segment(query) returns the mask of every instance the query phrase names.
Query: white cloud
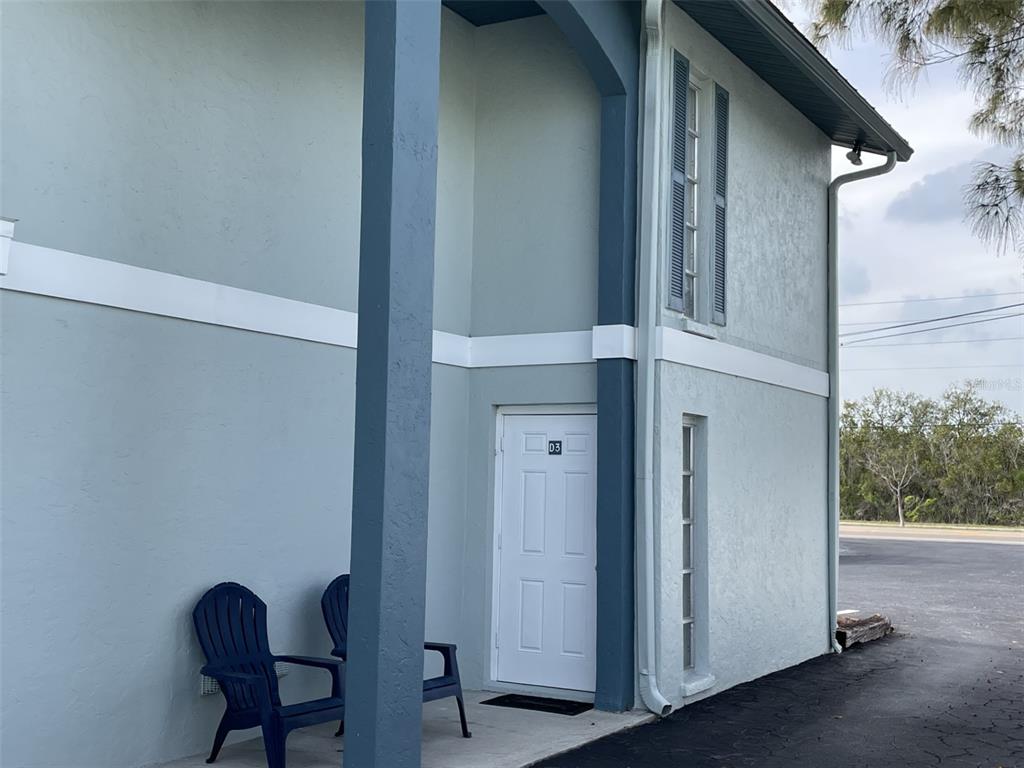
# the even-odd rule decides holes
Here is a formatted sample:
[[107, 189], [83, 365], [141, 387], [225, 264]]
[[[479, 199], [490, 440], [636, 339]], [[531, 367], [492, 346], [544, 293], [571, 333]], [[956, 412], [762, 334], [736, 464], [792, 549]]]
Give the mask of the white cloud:
[[[993, 151], [993, 145], [970, 132], [967, 124], [975, 107], [973, 95], [961, 86], [951, 65], [925, 72], [915, 86], [897, 94], [886, 87], [887, 51], [869, 40], [853, 38], [848, 49], [834, 46], [825, 52], [847, 78], [914, 147], [914, 156], [887, 175], [844, 186], [840, 194], [840, 289], [845, 303], [1024, 291], [1024, 263], [1014, 255], [1000, 256], [975, 238], [957, 210], [963, 174], [970, 162]], [[999, 337], [1024, 336], [1023, 317], [885, 340], [905, 345], [869, 349], [847, 348], [841, 352], [841, 366], [848, 369], [894, 368], [899, 370], [850, 370], [841, 377], [843, 397], [860, 397], [877, 386], [915, 390], [931, 396], [966, 378], [984, 378], [990, 383], [984, 393], [1024, 413], [1024, 341], [983, 341]], [[841, 322], [920, 319], [1024, 301], [1012, 297], [873, 305], [841, 308]], [[783, 9], [802, 30], [810, 18], [806, 3], [793, 2]], [[833, 152], [833, 172], [835, 176], [853, 170], [841, 149]], [[916, 342], [950, 341], [970, 338], [969, 344], [921, 344]], [[879, 162], [880, 158], [865, 156], [865, 166]], [[872, 327], [847, 325], [843, 331]], [[975, 365], [1014, 366], [977, 369]], [[904, 216], [887, 217], [890, 209]]]

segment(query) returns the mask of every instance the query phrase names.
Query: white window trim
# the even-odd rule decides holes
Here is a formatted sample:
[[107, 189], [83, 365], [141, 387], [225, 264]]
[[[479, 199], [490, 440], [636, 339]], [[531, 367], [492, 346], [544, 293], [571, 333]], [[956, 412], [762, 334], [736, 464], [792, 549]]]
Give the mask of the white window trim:
[[691, 464], [692, 485], [691, 490], [691, 546], [692, 550], [690, 566], [693, 610], [694, 666], [690, 669], [683, 669], [680, 694], [684, 699], [706, 691], [715, 685], [716, 679], [710, 668], [709, 588], [708, 557], [708, 506], [707, 499], [708, 475], [708, 421], [706, 417], [694, 414], [683, 414], [680, 428], [689, 429], [692, 437]]

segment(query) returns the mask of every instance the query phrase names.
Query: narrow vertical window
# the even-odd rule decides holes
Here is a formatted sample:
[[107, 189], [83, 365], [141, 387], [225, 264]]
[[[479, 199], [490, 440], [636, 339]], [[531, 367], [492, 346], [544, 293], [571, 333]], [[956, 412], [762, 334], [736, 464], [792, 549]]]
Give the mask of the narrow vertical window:
[[683, 249], [685, 255], [683, 311], [687, 317], [695, 318], [698, 296], [697, 232], [698, 228], [697, 209], [699, 174], [699, 154], [700, 128], [698, 115], [700, 89], [691, 82], [688, 86], [686, 129], [686, 162], [685, 185], [686, 216]]
[[691, 424], [684, 424], [682, 438], [683, 453], [682, 472], [682, 539], [683, 545], [682, 594], [683, 648], [684, 670], [691, 670], [695, 669], [696, 650], [695, 646], [696, 634], [694, 630], [695, 614], [695, 566], [694, 551], [695, 497], [695, 427]]
[[[696, 153], [691, 150], [691, 143], [696, 141], [696, 106], [691, 99], [690, 69], [688, 60], [676, 52], [673, 59], [670, 160], [671, 164], [670, 198], [671, 202], [671, 230], [669, 256], [669, 308], [692, 316], [695, 309], [694, 257], [696, 210]], [[693, 186], [689, 181], [691, 177], [695, 180]], [[694, 131], [691, 138], [691, 120]]]

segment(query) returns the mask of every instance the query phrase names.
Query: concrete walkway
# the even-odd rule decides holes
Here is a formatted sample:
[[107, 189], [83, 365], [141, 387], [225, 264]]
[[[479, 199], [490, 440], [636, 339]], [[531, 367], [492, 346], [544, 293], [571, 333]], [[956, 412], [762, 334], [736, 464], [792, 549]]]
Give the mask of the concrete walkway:
[[[501, 694], [490, 692], [466, 691], [469, 727], [473, 738], [462, 739], [455, 700], [450, 698], [428, 703], [424, 706], [422, 768], [520, 768], [543, 758], [578, 746], [592, 740], [653, 719], [648, 713], [637, 711], [621, 714], [589, 711], [573, 717], [486, 705], [478, 702]], [[287, 768], [338, 768], [344, 764], [344, 737], [334, 737], [336, 723], [296, 730], [287, 739]], [[266, 768], [266, 759], [259, 731], [253, 730], [251, 739], [224, 748], [215, 765], [221, 768]], [[204, 754], [164, 764], [159, 768], [206, 768]]]
[[918, 768], [933, 766], [957, 768], [1024, 768], [1024, 549], [1015, 546], [921, 541], [878, 541], [843, 539], [841, 549], [841, 609], [887, 613], [898, 629], [894, 636], [836, 655], [825, 656], [691, 705], [663, 720], [597, 741], [578, 750], [539, 764], [551, 768]]

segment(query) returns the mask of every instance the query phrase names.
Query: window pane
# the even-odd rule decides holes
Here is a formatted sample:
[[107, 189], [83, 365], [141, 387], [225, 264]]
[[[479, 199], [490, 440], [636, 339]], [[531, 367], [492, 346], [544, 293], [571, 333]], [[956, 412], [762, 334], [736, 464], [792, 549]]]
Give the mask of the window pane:
[[687, 123], [689, 130], [697, 131], [698, 95], [698, 90], [691, 85], [688, 90], [687, 107]]
[[688, 569], [693, 569], [692, 537], [692, 525], [688, 524], [683, 524], [683, 568]]
[[696, 225], [696, 202], [697, 194], [696, 183], [688, 180], [686, 188], [686, 223], [692, 226]]
[[697, 235], [696, 229], [687, 229], [687, 236], [686, 244], [687, 252], [687, 268], [692, 272], [696, 272], [695, 265]]
[[692, 275], [687, 275], [684, 282], [684, 313], [690, 317], [694, 317], [694, 311], [695, 301], [694, 292], [695, 288], [694, 283], [694, 279]]
[[694, 640], [693, 623], [684, 624], [683, 638], [684, 662], [684, 668], [688, 670], [694, 668]]
[[697, 178], [697, 163], [698, 157], [696, 137], [688, 133], [686, 144], [686, 174], [690, 177]]
[[684, 520], [692, 520], [693, 499], [692, 495], [693, 479], [690, 475], [683, 476], [682, 491], [682, 515]]
[[683, 573], [683, 614], [684, 618], [692, 618], [693, 614], [692, 573]]
[[682, 430], [683, 446], [683, 471], [692, 471], [693, 467], [692, 462], [692, 428], [688, 426], [684, 426]]

